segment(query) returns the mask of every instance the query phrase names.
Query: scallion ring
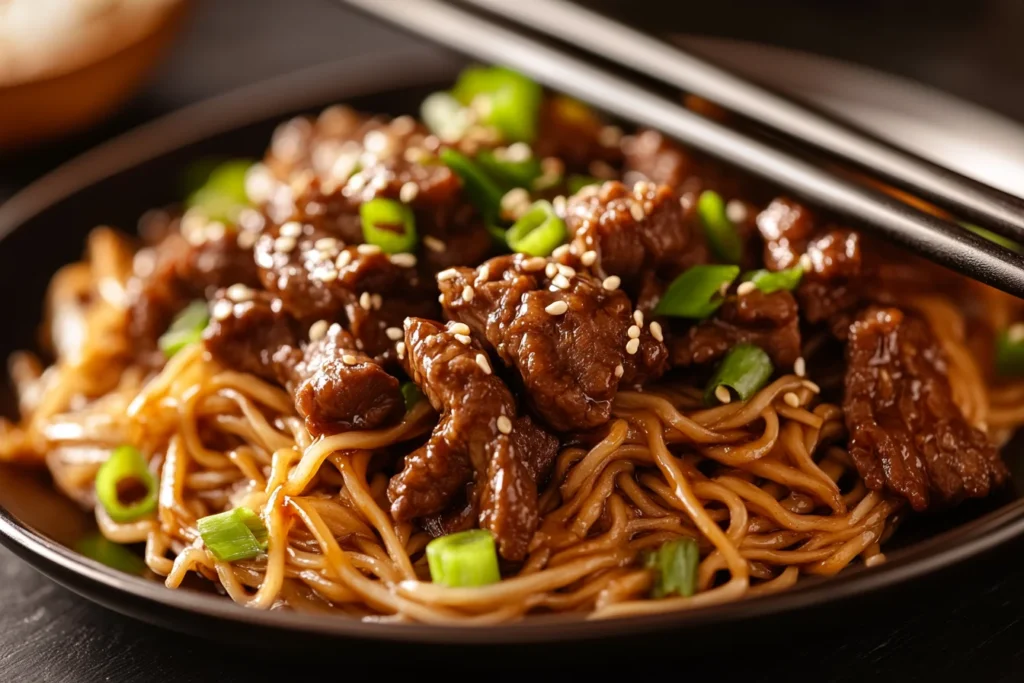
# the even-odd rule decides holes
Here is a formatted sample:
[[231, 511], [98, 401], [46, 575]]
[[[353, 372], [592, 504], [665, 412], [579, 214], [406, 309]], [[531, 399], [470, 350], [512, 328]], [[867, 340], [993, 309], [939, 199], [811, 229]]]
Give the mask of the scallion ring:
[[360, 205], [360, 214], [363, 236], [366, 243], [376, 245], [384, 252], [390, 254], [412, 252], [416, 250], [417, 236], [414, 216], [410, 207], [398, 201], [382, 198], [375, 198]]
[[671, 283], [656, 307], [654, 314], [694, 319], [703, 319], [708, 317], [722, 305], [723, 294], [740, 273], [740, 267], [729, 265], [697, 265], [686, 270]]
[[81, 554], [105, 565], [123, 572], [135, 575], [141, 575], [145, 573], [147, 567], [143, 558], [121, 544], [113, 542], [98, 532], [83, 538], [75, 544], [75, 550]]
[[186, 198], [186, 206], [200, 211], [209, 219], [228, 222], [236, 220], [239, 212], [250, 203], [245, 187], [246, 174], [254, 162], [246, 159], [238, 159], [224, 162], [217, 165], [211, 170], [204, 183]]
[[168, 329], [158, 340], [158, 346], [167, 358], [172, 357], [183, 348], [200, 340], [202, 333], [210, 319], [208, 304], [203, 300], [197, 300], [192, 302], [175, 317]]
[[440, 152], [440, 160], [461, 178], [468, 199], [480, 212], [486, 223], [496, 224], [499, 220], [501, 199], [504, 193], [498, 185], [474, 162], [454, 149], [446, 148]]
[[804, 271], [799, 265], [792, 268], [779, 271], [757, 270], [745, 275], [742, 280], [752, 282], [759, 290], [765, 293], [771, 293], [782, 290], [792, 291], [799, 285]]
[[450, 587], [468, 587], [488, 585], [500, 581], [500, 575], [494, 538], [489, 531], [482, 529], [474, 529], [437, 538], [429, 542], [426, 547], [426, 552], [431, 578], [434, 583]]
[[484, 171], [504, 189], [510, 189], [518, 187], [525, 188], [531, 187], [535, 179], [541, 175], [541, 163], [534, 155], [525, 159], [516, 161], [500, 158], [491, 150], [482, 150], [476, 155], [475, 160]]
[[463, 105], [476, 110], [480, 120], [498, 130], [507, 141], [515, 142], [519, 141], [530, 142], [535, 138], [543, 92], [539, 85], [524, 75], [503, 67], [470, 67], [463, 71], [452, 90], [453, 96]]
[[658, 549], [647, 553], [644, 559], [644, 566], [655, 574], [650, 597], [657, 599], [673, 595], [689, 597], [696, 593], [699, 561], [699, 548], [697, 542], [690, 537], [664, 542]]
[[413, 381], [409, 381], [402, 384], [400, 389], [403, 396], [406, 412], [410, 411], [418, 402], [425, 397], [417, 385]]
[[1015, 377], [1024, 376], [1024, 325], [1019, 323], [998, 334], [996, 341], [996, 351], [995, 364], [997, 375], [1001, 377]]
[[112, 520], [119, 523], [133, 522], [154, 512], [157, 506], [158, 488], [156, 476], [149, 470], [147, 462], [140, 451], [133, 447], [125, 445], [115, 448], [108, 459], [100, 466], [95, 478], [95, 493], [98, 501]]
[[719, 388], [723, 387], [742, 400], [746, 400], [767, 384], [773, 372], [773, 366], [769, 357], [761, 348], [751, 344], [737, 344], [726, 354], [706, 388], [704, 399], [707, 405], [713, 405], [721, 400], [718, 395]]
[[205, 545], [218, 560], [229, 562], [252, 558], [267, 550], [268, 531], [259, 516], [248, 507], [240, 507], [229, 511], [200, 518], [197, 522], [197, 527]]
[[547, 256], [567, 240], [567, 231], [565, 223], [556, 213], [552, 204], [545, 200], [540, 200], [531, 205], [528, 211], [519, 218], [506, 233], [507, 244], [513, 251], [534, 256]]
[[733, 223], [727, 216], [726, 203], [718, 193], [709, 190], [703, 192], [697, 200], [697, 212], [703, 226], [709, 244], [716, 257], [728, 263], [739, 263], [742, 258], [742, 243]]

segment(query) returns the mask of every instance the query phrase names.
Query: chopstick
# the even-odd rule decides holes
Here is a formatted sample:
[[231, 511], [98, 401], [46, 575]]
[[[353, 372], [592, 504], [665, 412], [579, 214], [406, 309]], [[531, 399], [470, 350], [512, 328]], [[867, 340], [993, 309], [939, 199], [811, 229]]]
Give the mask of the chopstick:
[[900, 189], [919, 196], [963, 218], [983, 223], [998, 234], [1024, 242], [1024, 200], [930, 162], [867, 133], [797, 103], [665, 42], [654, 38], [578, 5], [564, 0], [531, 1], [481, 0], [461, 0], [546, 34], [702, 97], [834, 156], [856, 164]]
[[921, 211], [879, 191], [844, 180], [802, 160], [685, 109], [678, 104], [529, 37], [517, 33], [454, 6], [435, 0], [344, 0], [351, 5], [394, 24], [481, 59], [514, 68], [548, 86], [595, 105], [626, 120], [656, 128], [692, 146], [764, 178], [804, 198], [851, 218], [890, 240], [951, 269], [1024, 299], [1024, 258], [953, 224]]

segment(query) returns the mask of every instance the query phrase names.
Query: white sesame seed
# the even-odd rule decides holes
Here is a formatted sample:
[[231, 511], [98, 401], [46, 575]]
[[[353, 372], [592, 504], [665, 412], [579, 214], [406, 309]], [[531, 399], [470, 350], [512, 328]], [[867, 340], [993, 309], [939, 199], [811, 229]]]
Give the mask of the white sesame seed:
[[556, 213], [561, 216], [564, 216], [566, 211], [566, 203], [567, 201], [564, 195], [557, 195], [552, 201], [552, 205]]
[[886, 557], [883, 553], [879, 552], [865, 559], [864, 563], [866, 567], [873, 567], [886, 562]]
[[470, 345], [472, 340], [468, 335], [462, 334], [455, 334], [454, 336], [458, 341], [464, 345]]
[[351, 251], [346, 250], [341, 252], [337, 258], [335, 263], [337, 268], [341, 269], [347, 267], [351, 262], [353, 257]]
[[419, 187], [417, 183], [410, 181], [408, 181], [401, 186], [399, 196], [401, 202], [407, 204], [411, 203], [415, 200], [419, 193]]
[[635, 355], [639, 349], [640, 341], [638, 338], [632, 338], [626, 345], [626, 349], [627, 353], [631, 355]]
[[458, 271], [454, 268], [449, 268], [439, 272], [436, 277], [438, 282], [446, 281], [454, 278], [458, 275]]
[[621, 284], [621, 279], [617, 276], [613, 275], [606, 277], [602, 283], [603, 288], [607, 290], [612, 291], [618, 289]]
[[547, 262], [543, 257], [531, 257], [531, 258], [524, 260], [521, 267], [525, 272], [534, 272], [545, 269]]
[[396, 354], [399, 359], [403, 359], [405, 355], [406, 346], [404, 341], [400, 341], [395, 345]]
[[296, 238], [300, 237], [302, 233], [302, 227], [300, 223], [293, 221], [285, 222], [280, 228], [279, 232], [280, 236]]
[[417, 263], [417, 259], [415, 255], [411, 253], [398, 253], [390, 256], [390, 261], [395, 265], [400, 267], [409, 268], [415, 267]]
[[633, 318], [637, 326], [643, 326], [644, 320], [644, 315], [642, 311], [638, 309], [633, 312]]
[[565, 257], [569, 252], [569, 245], [563, 244], [552, 251], [552, 256], [559, 259]]
[[795, 393], [791, 392], [786, 392], [783, 397], [783, 401], [789, 406], [795, 408], [800, 407], [800, 399]]
[[397, 341], [403, 338], [404, 334], [401, 328], [395, 327], [388, 327], [385, 331], [388, 338], [393, 341]]
[[554, 263], [548, 263], [545, 268], [545, 275], [550, 278], [555, 277], [558, 273], [557, 265]]
[[569, 288], [571, 284], [568, 278], [560, 273], [552, 279], [552, 285], [560, 289], [564, 290]]
[[650, 324], [649, 328], [652, 335], [657, 341], [662, 342], [664, 341], [664, 337], [662, 328], [659, 322], [653, 320]]
[[568, 278], [572, 278], [576, 275], [576, 271], [572, 267], [562, 264], [557, 265], [558, 272]]
[[752, 282], [748, 281], [740, 284], [737, 289], [737, 295], [744, 296], [750, 294], [756, 290], [756, 285]]
[[501, 210], [512, 217], [517, 218], [529, 208], [530, 202], [530, 197], [528, 192], [523, 188], [514, 188], [503, 195], [500, 201]]
[[357, 246], [357, 252], [362, 255], [370, 255], [377, 254], [381, 252], [381, 248], [377, 245], [373, 244], [361, 244]]
[[638, 203], [634, 203], [630, 205], [630, 213], [634, 220], [638, 222], [643, 221], [646, 215], [644, 211], [643, 206]]
[[808, 380], [804, 380], [802, 383], [804, 387], [805, 387], [811, 391], [816, 394], [820, 394], [821, 390], [817, 384], [812, 381]]
[[486, 374], [490, 375], [492, 371], [489, 361], [486, 355], [482, 353], [478, 353], [475, 358], [476, 363]]
[[251, 289], [243, 284], [238, 283], [231, 286], [227, 289], [226, 294], [228, 298], [235, 302], [244, 302], [252, 299], [253, 293]]
[[464, 323], [460, 322], [456, 322], [451, 324], [449, 328], [452, 333], [455, 334], [469, 335], [471, 331], [468, 325]]
[[312, 324], [309, 330], [309, 335], [310, 341], [319, 341], [326, 337], [328, 331], [329, 323], [325, 320], [319, 320]]
[[813, 264], [811, 259], [809, 255], [804, 254], [800, 257], [798, 262], [801, 268], [805, 271], [811, 271], [813, 268]]
[[720, 385], [716, 388], [714, 393], [719, 402], [723, 404], [727, 404], [731, 402], [732, 398], [731, 394], [728, 388], [724, 385]]
[[319, 251], [336, 251], [339, 247], [339, 243], [337, 239], [329, 237], [317, 239], [313, 246]]
[[465, 285], [462, 291], [462, 297], [464, 301], [469, 302], [473, 300], [475, 293], [473, 289], [470, 285]]
[[583, 253], [580, 259], [582, 265], [588, 267], [593, 266], [597, 259], [597, 254], [595, 250], [590, 250]]
[[613, 147], [619, 144], [623, 135], [623, 131], [618, 126], [606, 125], [599, 131], [598, 140], [601, 145], [605, 147]]
[[747, 206], [741, 201], [733, 199], [726, 204], [726, 215], [730, 222], [735, 224], [745, 222], [748, 216]]
[[423, 237], [423, 242], [426, 247], [432, 251], [440, 253], [446, 251], [446, 247], [445, 243], [433, 236], [428, 235]]
[[1007, 339], [1011, 342], [1018, 343], [1024, 340], [1024, 323], [1015, 323], [1008, 328], [1007, 333]]
[[497, 427], [500, 432], [507, 435], [511, 433], [512, 429], [512, 424], [510, 419], [506, 416], [503, 415], [498, 417], [497, 422]]
[[523, 142], [516, 142], [506, 148], [503, 153], [504, 159], [512, 163], [525, 162], [532, 158], [533, 154], [532, 150], [529, 145]]
[[382, 307], [383, 301], [382, 295], [376, 293], [371, 295], [371, 300], [373, 309], [378, 311]]
[[341, 333], [342, 329], [341, 325], [338, 323], [332, 323], [328, 329], [327, 334], [330, 336], [336, 336]]
[[568, 304], [564, 301], [556, 301], [546, 306], [545, 310], [548, 314], [557, 316], [566, 313], [568, 309]]
[[445, 297], [444, 293], [440, 293], [442, 294], [439, 294], [438, 299], [439, 303], [444, 304], [445, 302]]
[[359, 306], [365, 310], [370, 310], [372, 307], [372, 300], [370, 292], [363, 292], [359, 298]]
[[358, 359], [353, 355], [349, 354], [342, 355], [342, 360], [345, 364], [350, 365], [354, 365], [358, 363]]
[[614, 373], [615, 377], [620, 378], [623, 376], [624, 372], [624, 367], [620, 364], [619, 364], [614, 368]]
[[338, 271], [332, 268], [321, 271], [323, 272], [319, 273], [318, 279], [325, 283], [331, 283], [337, 280], [339, 276]]
[[226, 300], [218, 300], [214, 305], [212, 311], [212, 316], [215, 320], [222, 321], [232, 316], [233, 306], [231, 302]]
[[627, 329], [627, 334], [630, 339], [638, 339], [640, 335], [641, 331], [640, 327], [636, 325], [632, 325]]
[[803, 378], [806, 374], [806, 360], [802, 357], [798, 357], [794, 363], [794, 373], [798, 376]]
[[296, 242], [295, 238], [283, 236], [276, 238], [274, 245], [275, 251], [283, 253], [290, 253], [296, 246]]
[[247, 230], [241, 230], [237, 235], [236, 241], [239, 247], [244, 250], [251, 249], [254, 245], [257, 239], [257, 235], [255, 232]]

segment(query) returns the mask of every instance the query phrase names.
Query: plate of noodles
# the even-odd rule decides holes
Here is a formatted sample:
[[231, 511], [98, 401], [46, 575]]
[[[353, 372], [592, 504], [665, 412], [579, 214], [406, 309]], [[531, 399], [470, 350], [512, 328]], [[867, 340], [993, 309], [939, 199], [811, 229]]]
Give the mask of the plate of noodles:
[[[1011, 439], [1023, 419], [1024, 327], [1020, 302], [904, 253], [650, 130], [635, 130], [507, 70], [407, 51], [319, 67], [191, 107], [115, 139], [46, 176], [0, 208], [0, 280], [10, 305], [2, 347], [11, 375], [0, 432], [0, 532], [6, 545], [58, 582], [119, 611], [176, 628], [233, 638], [271, 629], [281, 640], [317, 637], [440, 643], [552, 642], [737, 627], [757, 617], [830, 607], [974, 556], [1024, 530], [1015, 480], [1023, 472]], [[1004, 130], [1007, 150], [1023, 137], [1003, 120], [941, 97], [951, 120], [970, 112], [974, 127], [942, 127], [947, 145], [979, 128]], [[855, 85], [864, 73], [833, 66]]]

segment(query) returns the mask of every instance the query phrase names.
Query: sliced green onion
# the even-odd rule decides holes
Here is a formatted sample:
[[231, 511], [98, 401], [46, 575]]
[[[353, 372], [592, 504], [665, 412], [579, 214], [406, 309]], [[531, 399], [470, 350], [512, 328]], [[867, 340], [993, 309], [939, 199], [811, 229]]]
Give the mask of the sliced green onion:
[[158, 340], [158, 346], [167, 358], [172, 357], [183, 348], [200, 340], [202, 333], [209, 321], [210, 316], [207, 302], [203, 300], [197, 300], [192, 302], [175, 317], [168, 329]]
[[705, 404], [712, 405], [720, 400], [716, 394], [720, 386], [730, 390], [742, 400], [750, 398], [767, 383], [773, 372], [773, 367], [769, 356], [760, 348], [751, 344], [737, 344], [726, 354], [708, 385], [705, 392]]
[[401, 387], [401, 391], [404, 400], [406, 411], [410, 411], [418, 402], [425, 397], [417, 385], [413, 382], [409, 381], [402, 384]]
[[217, 165], [212, 169], [202, 186], [190, 194], [186, 201], [186, 207], [198, 209], [210, 219], [225, 221], [234, 221], [242, 209], [250, 204], [245, 187], [246, 174], [253, 163], [251, 160], [238, 159], [224, 162]]
[[765, 293], [770, 293], [782, 290], [793, 291], [798, 285], [804, 272], [803, 268], [799, 265], [792, 268], [774, 272], [762, 269], [748, 273], [743, 277], [743, 281], [750, 281], [760, 290]]
[[724, 300], [723, 296], [729, 285], [738, 277], [740, 270], [739, 266], [723, 265], [698, 265], [686, 270], [671, 283], [655, 309], [655, 314], [695, 319], [705, 319], [719, 308]]
[[134, 447], [125, 445], [114, 449], [109, 457], [98, 470], [95, 479], [95, 493], [98, 500], [112, 520], [119, 523], [131, 522], [146, 516], [156, 509], [158, 492], [157, 479], [149, 469], [146, 461], [141, 452]]
[[1016, 324], [1009, 330], [1003, 330], [996, 339], [996, 351], [995, 366], [998, 375], [1002, 377], [1015, 377], [1024, 375], [1024, 335], [1020, 334], [1022, 330]]
[[518, 187], [527, 188], [531, 187], [535, 179], [541, 175], [541, 165], [539, 160], [533, 156], [520, 161], [511, 161], [507, 159], [499, 159], [492, 150], [481, 150], [474, 159], [480, 167], [494, 180], [505, 189], [510, 189]]
[[500, 187], [474, 162], [454, 149], [446, 148], [440, 152], [440, 160], [459, 176], [462, 181], [466, 194], [473, 205], [477, 208], [487, 223], [497, 223], [500, 216], [500, 206], [503, 193]]
[[500, 575], [494, 539], [489, 531], [481, 529], [473, 529], [434, 539], [427, 544], [426, 553], [432, 581], [438, 584], [450, 587], [467, 587], [488, 585], [500, 581]]
[[695, 594], [697, 587], [697, 573], [699, 562], [699, 547], [695, 540], [688, 537], [663, 543], [658, 549], [647, 554], [644, 561], [645, 567], [655, 572], [655, 578], [651, 591], [651, 597], [657, 599], [672, 595], [689, 597]]
[[534, 256], [548, 256], [559, 246], [565, 242], [568, 236], [565, 223], [556, 213], [551, 203], [545, 200], [540, 200], [531, 205], [530, 209], [518, 219], [506, 233], [507, 244], [513, 251]]
[[463, 71], [451, 92], [462, 105], [476, 109], [482, 121], [495, 127], [506, 140], [530, 142], [536, 135], [537, 123], [542, 97], [542, 89], [537, 83], [519, 73], [503, 67], [470, 67]]
[[962, 222], [961, 225], [968, 230], [984, 238], [1019, 254], [1024, 252], [1024, 245], [982, 227], [967, 223]]
[[143, 575], [146, 570], [146, 564], [141, 557], [124, 546], [108, 539], [100, 533], [95, 533], [82, 538], [75, 546], [76, 551], [87, 557], [107, 566], [134, 575]]
[[267, 550], [268, 531], [259, 516], [248, 507], [240, 507], [229, 511], [200, 518], [196, 524], [205, 545], [218, 560], [230, 562], [245, 559], [250, 559]]
[[376, 198], [361, 204], [360, 213], [363, 236], [366, 243], [378, 246], [384, 252], [390, 254], [402, 253], [416, 251], [417, 235], [414, 216], [410, 207], [398, 201], [382, 198]]
[[739, 236], [732, 222], [727, 216], [726, 205], [723, 199], [718, 193], [709, 190], [703, 192], [698, 199], [697, 210], [710, 246], [717, 258], [728, 263], [739, 263], [742, 257], [742, 244]]
[[575, 194], [585, 187], [591, 185], [599, 184], [603, 182], [601, 179], [595, 177], [584, 175], [574, 174], [567, 177], [567, 188], [570, 194]]
[[447, 92], [437, 92], [428, 96], [421, 105], [420, 111], [422, 120], [429, 129], [443, 141], [452, 142], [460, 139], [468, 128], [470, 121], [465, 110], [460, 102]]

